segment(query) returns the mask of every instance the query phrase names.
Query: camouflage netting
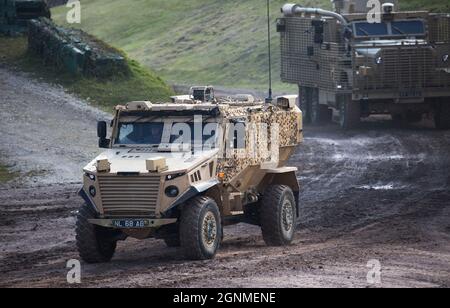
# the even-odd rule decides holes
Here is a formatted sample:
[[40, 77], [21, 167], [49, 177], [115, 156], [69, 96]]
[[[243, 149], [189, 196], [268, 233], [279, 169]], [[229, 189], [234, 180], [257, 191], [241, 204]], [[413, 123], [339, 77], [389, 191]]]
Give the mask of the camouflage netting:
[[50, 12], [46, 2], [43, 0], [0, 0], [0, 34], [13, 35], [27, 32], [27, 24], [29, 20], [43, 16], [50, 18]]
[[116, 50], [84, 32], [76, 29], [69, 29], [57, 26], [50, 20], [46, 18], [40, 18], [29, 22], [29, 50], [39, 55], [46, 63], [66, 70], [70, 73], [101, 78], [105, 78], [119, 74], [129, 74], [129, 69], [124, 56]]
[[[245, 140], [250, 141], [246, 145], [245, 149], [233, 151], [225, 158], [219, 159], [218, 172], [223, 172], [225, 175], [225, 180], [229, 181], [245, 169], [251, 166], [255, 166], [272, 160], [272, 141], [276, 142], [280, 149], [290, 147], [294, 148], [301, 140], [300, 132], [302, 127], [301, 114], [276, 107], [271, 107], [267, 111], [262, 107], [256, 106], [252, 108], [240, 107], [232, 107], [224, 105], [220, 106], [222, 115], [227, 119], [238, 118], [244, 119], [247, 126]], [[251, 123], [261, 124], [266, 124], [266, 126], [259, 127], [258, 125], [251, 127]], [[272, 132], [277, 135], [271, 136]], [[253, 145], [251, 141], [256, 141]], [[269, 142], [265, 143], [264, 139]], [[264, 134], [266, 138], [262, 138]]]

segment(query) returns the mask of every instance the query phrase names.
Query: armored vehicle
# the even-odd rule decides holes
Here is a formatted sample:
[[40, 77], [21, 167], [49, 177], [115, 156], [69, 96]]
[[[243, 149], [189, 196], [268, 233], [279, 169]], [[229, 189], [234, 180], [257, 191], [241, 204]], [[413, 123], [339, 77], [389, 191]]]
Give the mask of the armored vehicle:
[[269, 245], [288, 245], [292, 241], [299, 211], [299, 186], [296, 175], [296, 168], [285, 166], [288, 159], [302, 140], [302, 114], [296, 104], [297, 96], [278, 97], [270, 104], [252, 100], [249, 95], [240, 100], [233, 98], [216, 99], [212, 87], [193, 88], [190, 95], [173, 97], [171, 103], [131, 102], [115, 108], [115, 116], [110, 125], [112, 132], [107, 140], [107, 125], [104, 121], [98, 124], [99, 146], [108, 149], [84, 168], [84, 185], [80, 192], [86, 204], [79, 211], [76, 230], [78, 250], [83, 261], [93, 263], [110, 261], [114, 253], [117, 241], [131, 237], [139, 239], [160, 238], [170, 247], [179, 246], [186, 257], [192, 259], [213, 259], [222, 239], [224, 225], [243, 222], [261, 226], [264, 240]]
[[351, 128], [357, 126], [362, 118], [375, 114], [390, 114], [395, 120], [420, 121], [424, 114], [434, 115], [436, 126], [441, 129], [450, 129], [450, 14], [434, 14], [424, 11], [405, 12], [399, 11], [397, 1], [379, 1], [379, 8], [376, 1], [358, 0], [333, 0], [334, 12], [316, 8], [305, 8], [295, 4], [285, 4], [282, 9], [283, 17], [277, 20], [277, 29], [281, 37], [281, 79], [286, 82], [299, 85], [300, 103], [306, 121], [317, 123], [337, 119], [343, 128]]

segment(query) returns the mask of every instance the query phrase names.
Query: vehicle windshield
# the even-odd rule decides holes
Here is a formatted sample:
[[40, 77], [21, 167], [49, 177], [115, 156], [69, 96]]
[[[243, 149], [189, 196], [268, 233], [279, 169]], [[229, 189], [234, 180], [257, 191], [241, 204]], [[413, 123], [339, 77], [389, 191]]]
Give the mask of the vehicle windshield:
[[199, 123], [199, 124], [179, 122], [133, 122], [127, 123], [126, 122], [118, 124], [118, 133], [115, 142], [116, 145], [149, 145], [172, 144], [198, 144], [214, 146], [215, 144], [218, 126], [218, 123]]
[[391, 23], [392, 25], [392, 33], [395, 35], [403, 35], [424, 34], [425, 31], [423, 22], [419, 20], [413, 20], [411, 21], [395, 21]]
[[161, 141], [164, 125], [164, 123], [119, 123], [118, 130], [118, 136], [115, 143], [120, 145], [141, 144], [139, 145], [148, 144], [159, 144]]
[[355, 23], [355, 28], [357, 37], [358, 36], [387, 36], [388, 34], [388, 28], [386, 23], [375, 23], [361, 22], [357, 22], [359, 23]]
[[359, 22], [354, 22], [354, 29], [356, 37], [368, 37], [372, 36], [376, 37], [391, 36], [405, 36], [420, 35], [424, 35], [425, 31], [425, 27], [423, 21], [419, 20], [405, 20], [401, 21], [397, 21], [377, 23]]

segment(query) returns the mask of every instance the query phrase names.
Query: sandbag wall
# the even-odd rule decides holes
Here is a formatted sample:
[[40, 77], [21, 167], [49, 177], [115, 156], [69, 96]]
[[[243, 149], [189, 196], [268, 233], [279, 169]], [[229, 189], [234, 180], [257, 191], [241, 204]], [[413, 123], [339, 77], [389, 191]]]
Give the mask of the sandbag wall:
[[27, 32], [28, 21], [40, 17], [45, 17], [50, 18], [50, 11], [45, 0], [0, 0], [0, 33], [12, 36], [18, 34]]
[[0, 0], [0, 34], [4, 34], [8, 35], [14, 32], [15, 28], [14, 24], [15, 14], [15, 2], [11, 0]]
[[55, 66], [63, 69], [72, 74], [79, 74], [90, 77], [105, 78], [121, 74], [128, 74], [129, 70], [125, 58], [117, 51], [84, 32], [76, 29], [69, 29], [57, 26], [50, 20], [46, 18], [40, 18], [29, 22], [29, 50], [38, 55], [43, 59], [46, 64]]

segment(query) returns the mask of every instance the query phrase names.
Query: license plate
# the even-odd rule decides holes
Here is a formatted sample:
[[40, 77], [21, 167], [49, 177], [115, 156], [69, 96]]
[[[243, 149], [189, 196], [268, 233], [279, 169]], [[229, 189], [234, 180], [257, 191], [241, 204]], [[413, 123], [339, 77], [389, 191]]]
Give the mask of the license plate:
[[147, 220], [137, 219], [122, 219], [118, 220], [113, 220], [112, 222], [114, 227], [119, 228], [126, 228], [131, 229], [144, 228], [148, 227], [148, 222]]
[[399, 94], [400, 98], [415, 98], [422, 97], [422, 91], [417, 89], [408, 89], [404, 90], [401, 90]]

